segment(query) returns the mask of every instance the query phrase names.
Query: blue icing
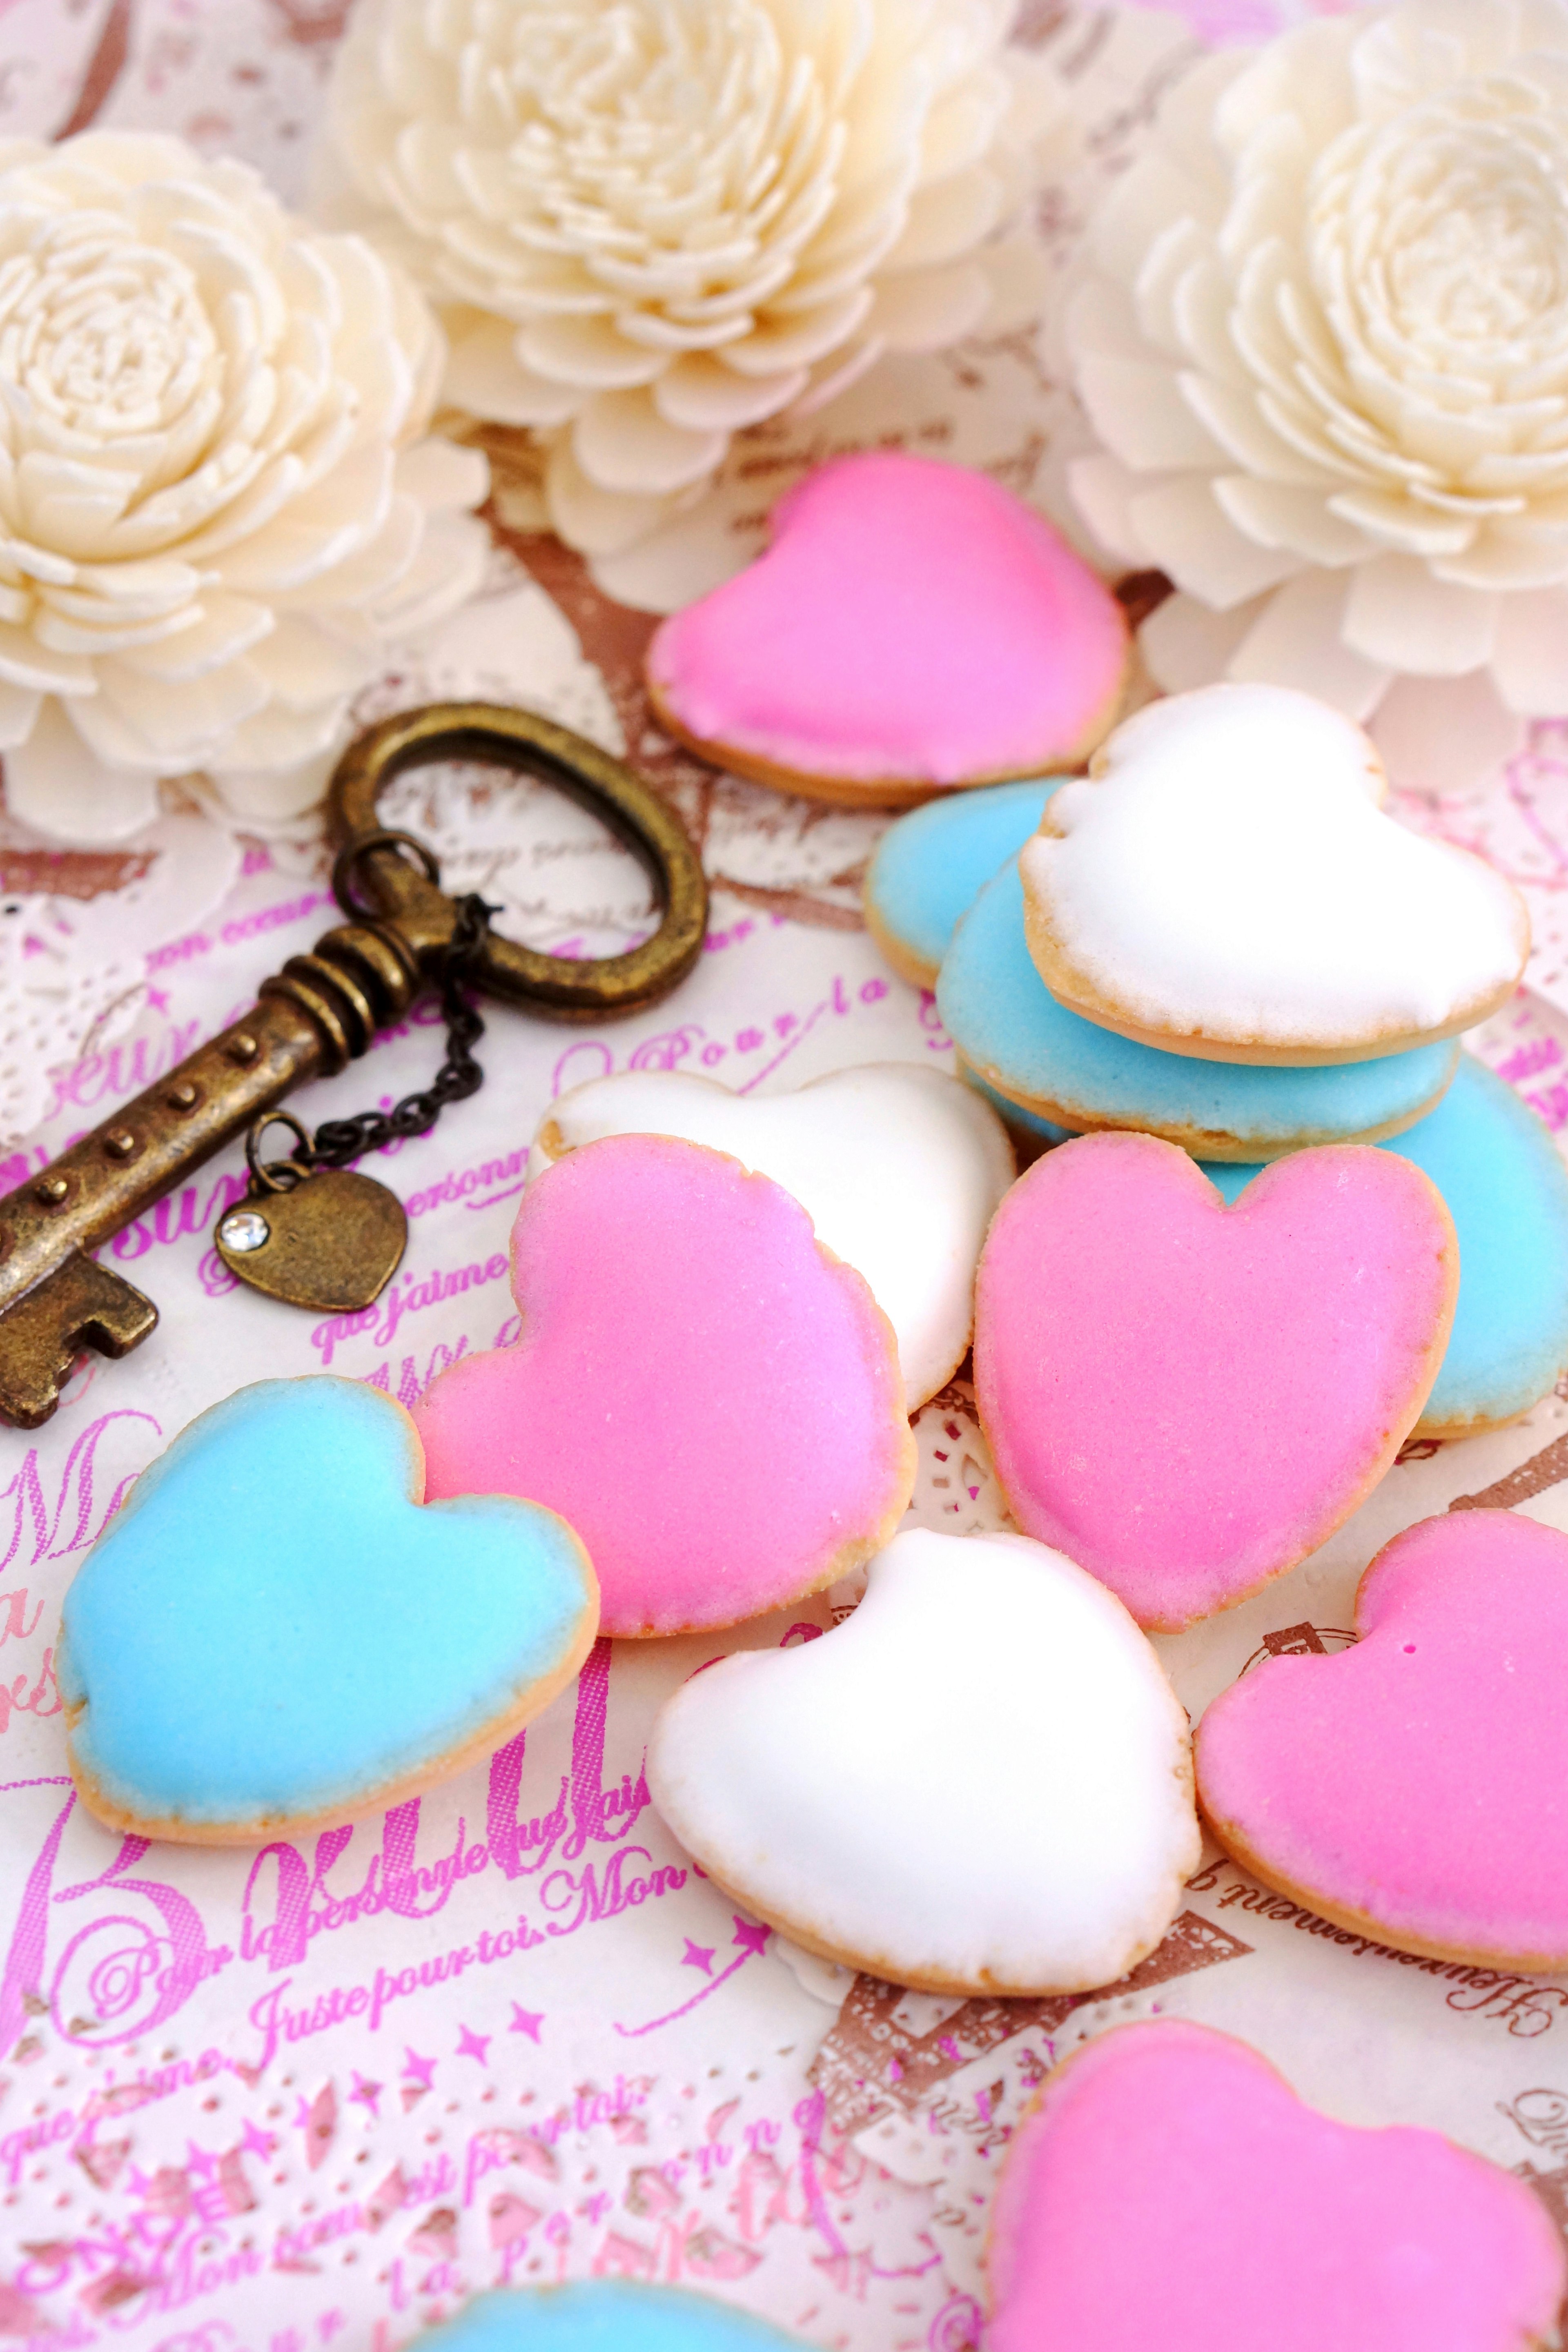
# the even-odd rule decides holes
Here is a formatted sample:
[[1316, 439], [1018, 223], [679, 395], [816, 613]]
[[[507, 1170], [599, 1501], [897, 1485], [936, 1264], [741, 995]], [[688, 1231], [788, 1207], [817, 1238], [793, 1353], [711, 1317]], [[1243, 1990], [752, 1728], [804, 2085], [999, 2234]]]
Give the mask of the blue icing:
[[478, 2295], [452, 2320], [416, 2340], [415, 2352], [806, 2352], [801, 2341], [747, 2314], [695, 2293], [621, 2280], [601, 2279], [542, 2289], [496, 2290]]
[[250, 1385], [199, 1416], [150, 1467], [84, 1561], [65, 1598], [60, 1685], [68, 1710], [86, 1708], [71, 1733], [79, 1775], [136, 1821], [247, 1824], [353, 1803], [440, 1760], [511, 1711], [525, 1690], [570, 1658], [592, 1613], [584, 1554], [563, 1522], [534, 1503], [484, 1496], [416, 1507], [407, 1498], [418, 1474], [418, 1444], [403, 1412], [374, 1389], [330, 1375]]
[[1045, 803], [1066, 779], [1058, 778], [971, 790], [924, 804], [898, 820], [883, 835], [873, 856], [864, 886], [865, 903], [878, 928], [934, 978], [957, 924], [984, 887], [1037, 831]]
[[1130, 1041], [1065, 1009], [1050, 995], [1029, 956], [1025, 937], [1023, 895], [1015, 856], [982, 892], [958, 928], [942, 968], [935, 996], [941, 1019], [965, 1062], [1011, 1093], [1061, 1111], [1064, 1124], [1087, 1127], [1110, 1125], [1163, 1132], [1195, 1129], [1270, 1157], [1302, 1142], [1350, 1139], [1411, 1115], [1438, 1094], [1458, 1059], [1458, 1047], [1450, 1041], [1363, 1063], [1310, 1068], [1207, 1062]]
[[[1462, 1055], [1453, 1085], [1435, 1111], [1382, 1147], [1413, 1161], [1431, 1179], [1449, 1206], [1459, 1244], [1460, 1286], [1449, 1347], [1422, 1418], [1434, 1427], [1509, 1419], [1551, 1391], [1568, 1361], [1568, 1171], [1545, 1128], [1511, 1088], [1468, 1054]], [[1256, 1165], [1205, 1162], [1205, 1171], [1231, 1202], [1258, 1172]]]

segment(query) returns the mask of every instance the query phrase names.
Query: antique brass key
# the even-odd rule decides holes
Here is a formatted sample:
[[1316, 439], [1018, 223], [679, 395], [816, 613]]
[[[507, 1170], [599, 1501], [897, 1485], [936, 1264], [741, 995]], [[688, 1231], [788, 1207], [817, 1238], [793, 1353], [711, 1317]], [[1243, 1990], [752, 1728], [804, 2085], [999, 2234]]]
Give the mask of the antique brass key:
[[[477, 703], [427, 706], [374, 726], [344, 752], [328, 793], [330, 833], [341, 845], [332, 880], [349, 917], [261, 985], [257, 1005], [33, 1178], [0, 1200], [0, 1419], [31, 1429], [51, 1416], [76, 1355], [86, 1346], [117, 1359], [144, 1339], [158, 1321], [155, 1305], [91, 1254], [308, 1077], [334, 1074], [367, 1050], [377, 1030], [400, 1016], [440, 961], [453, 934], [457, 904], [438, 887], [431, 860], [411, 865], [376, 819], [376, 794], [399, 772], [445, 758], [476, 758], [538, 774], [602, 817], [647, 868], [663, 905], [659, 929], [638, 947], [616, 957], [580, 961], [544, 955], [488, 932], [467, 969], [475, 984], [497, 998], [561, 1021], [590, 1021], [634, 1013], [661, 999], [687, 975], [700, 953], [707, 919], [706, 886], [696, 854], [674, 814], [620, 762], [570, 730], [520, 709]], [[354, 890], [370, 898], [369, 913], [355, 905]]]

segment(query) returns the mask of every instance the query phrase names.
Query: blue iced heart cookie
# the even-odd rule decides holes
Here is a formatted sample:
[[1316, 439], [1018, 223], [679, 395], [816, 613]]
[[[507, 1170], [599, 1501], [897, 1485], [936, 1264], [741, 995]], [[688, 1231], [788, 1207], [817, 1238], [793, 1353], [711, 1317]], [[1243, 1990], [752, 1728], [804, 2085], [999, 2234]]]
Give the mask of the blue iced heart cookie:
[[[1453, 1217], [1459, 1245], [1460, 1282], [1448, 1349], [1415, 1433], [1453, 1438], [1509, 1421], [1550, 1392], [1568, 1365], [1568, 1171], [1544, 1126], [1509, 1087], [1472, 1056], [1462, 1054], [1453, 1084], [1436, 1109], [1384, 1147], [1415, 1162], [1436, 1184]], [[1228, 1201], [1234, 1201], [1258, 1170], [1256, 1166], [1215, 1163], [1205, 1171]]]
[[1049, 994], [1027, 951], [1022, 893], [1016, 857], [984, 887], [957, 929], [941, 971], [936, 992], [939, 1014], [963, 1061], [992, 1087], [1036, 1115], [1074, 1130], [1110, 1128], [1142, 1130], [1174, 1142], [1201, 1158], [1260, 1162], [1310, 1145], [1376, 1139], [1401, 1131], [1433, 1108], [1451, 1080], [1459, 1048], [1447, 1041], [1368, 1062], [1312, 1068], [1204, 1062], [1128, 1040], [1065, 1009]]
[[567, 1523], [540, 1505], [470, 1495], [424, 1507], [424, 1456], [407, 1413], [376, 1389], [323, 1374], [248, 1386], [198, 1417], [143, 1474], [80, 1568], [65, 1598], [59, 1673], [73, 1777], [89, 1809], [111, 1825], [197, 1843], [242, 1843], [389, 1804], [479, 1757], [538, 1712], [577, 1671], [597, 1631], [599, 1591], [586, 1553]]
[[605, 2278], [535, 2289], [496, 2289], [475, 2297], [453, 2319], [416, 2339], [417, 2352], [806, 2352], [802, 2340], [743, 2312], [689, 2291]]
[[900, 818], [884, 833], [868, 869], [862, 894], [867, 924], [894, 969], [915, 984], [931, 989], [955, 927], [984, 887], [1037, 830], [1043, 808], [1065, 778], [1052, 778], [971, 790], [928, 803]]

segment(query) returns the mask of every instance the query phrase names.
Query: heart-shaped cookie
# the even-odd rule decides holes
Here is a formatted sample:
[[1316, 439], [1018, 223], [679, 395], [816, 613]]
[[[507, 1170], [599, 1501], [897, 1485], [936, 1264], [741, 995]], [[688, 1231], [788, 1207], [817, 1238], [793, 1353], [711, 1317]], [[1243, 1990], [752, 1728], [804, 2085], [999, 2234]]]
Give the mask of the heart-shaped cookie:
[[415, 1411], [433, 1495], [503, 1491], [549, 1504], [583, 1535], [600, 1579], [604, 1633], [632, 1637], [729, 1625], [826, 1586], [882, 1547], [911, 1494], [915, 1462], [892, 1330], [861, 1276], [817, 1245], [808, 1215], [781, 1186], [700, 1145], [653, 1134], [611, 1136], [574, 1150], [526, 1192], [512, 1233], [512, 1286], [523, 1328], [514, 1346], [460, 1359], [437, 1380]]
[[1568, 1853], [1558, 1824], [1559, 1792], [1568, 1780], [1568, 1537], [1505, 1510], [1458, 1510], [1405, 1530], [1379, 1553], [1362, 1580], [1356, 1604], [1357, 1646], [1330, 1657], [1268, 1658], [1212, 1703], [1197, 1741], [1202, 1800], [1223, 1843], [1269, 1885], [1286, 1889], [1330, 1918], [1410, 1951], [1554, 1975], [1568, 1966]]
[[1524, 2183], [1428, 2129], [1350, 2127], [1307, 2106], [1266, 2061], [1244, 2043], [1198, 2025], [1174, 2021], [1129, 2024], [1095, 2038], [1053, 2073], [1011, 2139], [996, 2193], [987, 2259], [989, 2352], [1528, 2352], [1552, 2339], [1566, 2278], [1563, 2243], [1544, 2206]]
[[1454, 1035], [1495, 1012], [1519, 983], [1530, 949], [1529, 919], [1518, 892], [1479, 856], [1403, 827], [1380, 808], [1386, 782], [1371, 740], [1346, 716], [1305, 694], [1268, 685], [1222, 684], [1150, 705], [1119, 729], [1096, 757], [1090, 777], [1055, 794], [1021, 860], [1030, 953], [1058, 1002], [1130, 1038], [1203, 1059], [1306, 1066], [1365, 1059]]
[[530, 1181], [573, 1149], [607, 1135], [646, 1131], [679, 1137], [727, 1152], [783, 1185], [810, 1214], [819, 1243], [863, 1275], [895, 1331], [907, 1402], [911, 1411], [943, 1387], [967, 1351], [972, 1326], [974, 1268], [991, 1216], [1015, 1175], [1013, 1153], [998, 1119], [973, 1092], [944, 1073], [911, 1065], [877, 1065], [835, 1072], [791, 1094], [742, 1097], [716, 1082], [677, 1071], [627, 1072], [588, 1082], [555, 1100], [534, 1138], [528, 1161]]
[[933, 988], [954, 930], [982, 889], [1037, 832], [1046, 803], [1066, 778], [997, 785], [937, 800], [903, 814], [884, 832], [868, 866], [862, 889], [862, 904], [868, 926], [895, 971], [919, 987]]
[[691, 2291], [607, 2276], [542, 2287], [492, 2290], [473, 2297], [454, 2318], [415, 2337], [415, 2352], [807, 2352], [803, 2341], [747, 2313]]
[[1117, 1979], [1161, 1942], [1199, 1858], [1184, 1717], [1152, 1649], [1112, 1595], [1068, 1559], [1014, 1535], [954, 1538], [910, 1528], [872, 1564], [866, 1599], [837, 1630], [800, 1648], [738, 1653], [699, 1673], [668, 1701], [657, 1720], [647, 1753], [648, 1785], [661, 1817], [711, 1878], [805, 1948], [901, 1984], [947, 1992], [1025, 1994], [1089, 1990]]
[[1232, 1208], [1184, 1152], [1145, 1135], [1081, 1136], [1041, 1159], [1011, 1190], [992, 1224], [977, 1276], [974, 1361], [977, 1404], [996, 1471], [1019, 1527], [1079, 1561], [1118, 1593], [1142, 1625], [1173, 1631], [1236, 1601], [1318, 1548], [1388, 1468], [1420, 1413], [1447, 1346], [1459, 1271], [1451, 1219], [1428, 1178], [1398, 1155], [1350, 1146], [1300, 1153], [1264, 1169]]
[[143, 1474], [83, 1562], [65, 1597], [58, 1672], [73, 1777], [88, 1808], [110, 1825], [195, 1843], [243, 1843], [383, 1807], [458, 1769], [509, 1738], [575, 1675], [597, 1632], [597, 1590], [587, 1555], [571, 1528], [547, 1508], [489, 1495], [420, 1508], [424, 1460], [405, 1412], [374, 1389], [328, 1374], [248, 1386], [197, 1417]]
[[1362, 1063], [1304, 1068], [1197, 1060], [1131, 1040], [1058, 1004], [1039, 977], [1026, 948], [1021, 880], [1014, 860], [985, 887], [960, 924], [942, 964], [936, 992], [939, 1013], [965, 1064], [995, 1090], [1035, 1116], [1073, 1130], [1117, 1128], [1155, 1134], [1203, 1158], [1259, 1161], [1316, 1145], [1376, 1139], [1397, 1133], [1433, 1108], [1453, 1076], [1459, 1048], [1448, 1041]]
[[660, 625], [646, 655], [648, 688], [664, 727], [719, 765], [793, 792], [847, 804], [906, 805], [942, 789], [1075, 765], [1110, 726], [1120, 700], [1127, 651], [1126, 621], [1115, 598], [1043, 518], [986, 476], [931, 460], [881, 450], [837, 458], [806, 476], [773, 509], [771, 548], [746, 570]]
[[[1471, 1055], [1461, 1054], [1454, 1083], [1436, 1108], [1384, 1148], [1415, 1162], [1436, 1184], [1453, 1217], [1459, 1249], [1460, 1278], [1454, 1321], [1443, 1363], [1413, 1433], [1447, 1440], [1511, 1421], [1550, 1392], [1568, 1368], [1568, 1169], [1543, 1124], [1511, 1088]], [[1258, 1170], [1236, 1163], [1211, 1162], [1205, 1171], [1228, 1202], [1236, 1200]]]

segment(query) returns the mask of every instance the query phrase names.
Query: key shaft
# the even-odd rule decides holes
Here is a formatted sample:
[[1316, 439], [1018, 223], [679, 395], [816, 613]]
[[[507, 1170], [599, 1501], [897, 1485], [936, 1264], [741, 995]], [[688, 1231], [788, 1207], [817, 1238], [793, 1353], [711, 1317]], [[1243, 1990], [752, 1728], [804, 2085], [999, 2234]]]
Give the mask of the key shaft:
[[368, 1048], [376, 1029], [403, 1013], [422, 982], [418, 961], [392, 925], [367, 921], [336, 927], [265, 982], [252, 1008], [0, 1202], [0, 1418], [31, 1428], [51, 1415], [75, 1355], [84, 1343], [120, 1355], [146, 1337], [156, 1322], [156, 1309], [108, 1268], [64, 1273], [90, 1265], [90, 1255], [309, 1077], [334, 1073]]

